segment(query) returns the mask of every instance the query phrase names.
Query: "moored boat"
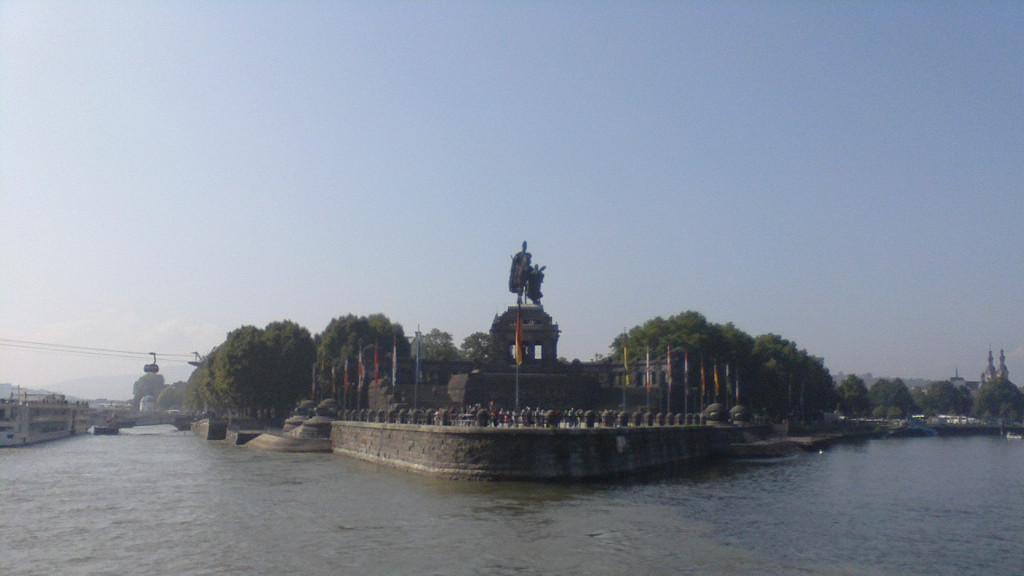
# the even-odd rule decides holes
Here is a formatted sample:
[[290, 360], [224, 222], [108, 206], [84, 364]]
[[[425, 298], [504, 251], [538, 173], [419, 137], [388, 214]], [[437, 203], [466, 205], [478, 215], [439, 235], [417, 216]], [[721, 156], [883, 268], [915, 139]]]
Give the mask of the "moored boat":
[[19, 394], [12, 393], [10, 399], [0, 399], [0, 447], [20, 446], [64, 438], [80, 433], [87, 433], [91, 411], [87, 403], [69, 401], [61, 394], [31, 394], [23, 392]]

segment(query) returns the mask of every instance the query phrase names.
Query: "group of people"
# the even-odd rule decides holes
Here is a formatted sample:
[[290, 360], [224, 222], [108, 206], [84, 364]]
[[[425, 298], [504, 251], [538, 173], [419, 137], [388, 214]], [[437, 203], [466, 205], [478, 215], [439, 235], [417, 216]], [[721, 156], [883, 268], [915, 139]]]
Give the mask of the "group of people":
[[551, 410], [527, 407], [519, 410], [497, 408], [492, 405], [485, 406], [480, 404], [476, 404], [459, 411], [453, 408], [448, 411], [448, 421], [451, 425], [505, 427], [578, 427], [584, 425], [586, 412], [581, 409]]

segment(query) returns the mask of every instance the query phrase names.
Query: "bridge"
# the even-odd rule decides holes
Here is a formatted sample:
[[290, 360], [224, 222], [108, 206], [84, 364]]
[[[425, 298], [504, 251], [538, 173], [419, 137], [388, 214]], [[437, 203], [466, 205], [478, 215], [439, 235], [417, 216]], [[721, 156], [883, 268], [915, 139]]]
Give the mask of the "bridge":
[[103, 424], [111, 420], [116, 421], [120, 427], [125, 428], [141, 426], [166, 425], [173, 425], [180, 430], [189, 430], [193, 419], [191, 415], [173, 411], [169, 412], [165, 411], [139, 412], [132, 410], [121, 410], [102, 409], [93, 411], [92, 424]]

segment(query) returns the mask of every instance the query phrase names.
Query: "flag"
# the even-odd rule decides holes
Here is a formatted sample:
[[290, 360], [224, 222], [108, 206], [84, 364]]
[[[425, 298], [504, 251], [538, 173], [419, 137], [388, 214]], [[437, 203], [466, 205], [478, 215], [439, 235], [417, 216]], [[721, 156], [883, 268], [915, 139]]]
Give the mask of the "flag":
[[740, 383], [738, 373], [738, 369], [735, 374], [735, 381], [736, 379], [735, 388], [735, 400], [737, 406], [740, 402]]
[[688, 394], [688, 350], [684, 350], [684, 394]]
[[421, 334], [418, 325], [416, 335], [416, 355], [415, 378], [415, 383], [418, 384], [421, 380], [421, 367], [420, 363], [421, 353]]
[[378, 346], [375, 341], [374, 348], [374, 379], [373, 384], [378, 386], [379, 382], [379, 357]]
[[365, 372], [363, 360], [363, 351], [361, 346], [360, 348], [357, 360], [357, 390], [361, 391], [362, 386], [363, 388]]
[[645, 372], [645, 386], [647, 391], [650, 392], [652, 385], [652, 377], [650, 369], [650, 361], [649, 348], [646, 349]]
[[348, 393], [349, 387], [349, 362], [347, 356], [345, 359], [343, 375], [343, 392], [346, 398]]
[[332, 397], [336, 396], [337, 388], [336, 383], [337, 385], [336, 376], [336, 365], [332, 363], [331, 370], [331, 377]]
[[393, 340], [392, 363], [392, 376], [391, 374], [392, 387], [397, 386], [397, 335], [393, 335]]
[[728, 395], [730, 394], [731, 390], [730, 371], [728, 362], [725, 365], [725, 384], [727, 400], [728, 402]]
[[713, 363], [713, 377], [715, 388], [715, 399], [717, 402], [720, 392], [720, 388], [718, 375], [717, 362]]
[[623, 360], [624, 364], [625, 380], [626, 386], [630, 386], [630, 377], [628, 365], [628, 348], [626, 345], [626, 340], [624, 336], [623, 347]]
[[700, 366], [701, 382], [701, 397], [702, 402], [706, 393], [706, 381], [705, 366], [703, 362], [703, 358], [702, 357]]
[[669, 394], [669, 398], [671, 398], [671, 391], [673, 383], [672, 363], [671, 354], [671, 347], [667, 345], [667, 385]]
[[519, 306], [517, 310], [515, 333], [515, 344], [514, 342], [515, 349], [514, 353], [515, 357], [515, 361], [517, 365], [521, 365], [523, 361], [522, 323], [521, 310], [521, 306]]
[[311, 372], [311, 399], [315, 401], [316, 397], [316, 366], [317, 365], [313, 364]]

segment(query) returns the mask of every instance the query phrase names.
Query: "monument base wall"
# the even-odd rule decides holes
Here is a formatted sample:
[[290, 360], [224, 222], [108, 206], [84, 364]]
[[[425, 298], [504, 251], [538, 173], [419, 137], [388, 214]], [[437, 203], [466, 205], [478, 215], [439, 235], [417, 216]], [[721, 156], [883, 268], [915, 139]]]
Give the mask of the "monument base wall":
[[337, 421], [332, 424], [332, 446], [335, 453], [435, 476], [471, 479], [561, 481], [613, 479], [685, 467], [711, 456], [711, 430], [701, 427], [576, 428], [496, 428], [419, 425]]
[[[595, 378], [563, 373], [525, 373], [518, 376], [518, 406], [527, 407], [553, 409], [589, 408], [602, 406], [602, 390]], [[517, 380], [515, 373], [475, 373], [453, 375], [448, 384], [448, 394], [455, 406], [489, 405], [493, 402], [495, 406], [510, 408], [516, 406]]]

